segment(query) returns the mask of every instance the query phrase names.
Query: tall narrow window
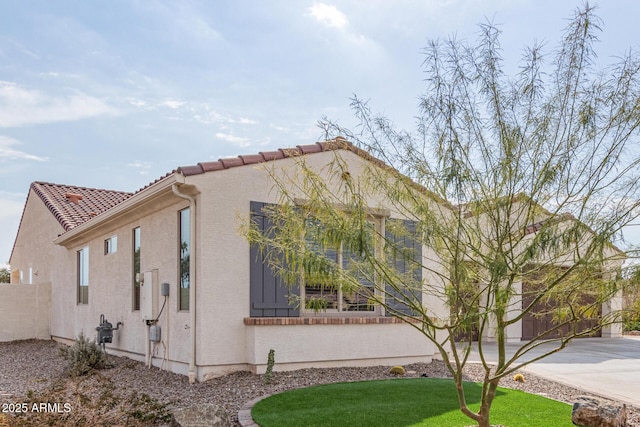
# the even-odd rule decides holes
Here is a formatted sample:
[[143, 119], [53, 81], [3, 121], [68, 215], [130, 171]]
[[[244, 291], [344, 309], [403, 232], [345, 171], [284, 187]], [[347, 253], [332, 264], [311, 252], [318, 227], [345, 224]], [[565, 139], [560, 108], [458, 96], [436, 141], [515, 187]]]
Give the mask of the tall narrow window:
[[180, 286], [179, 307], [180, 310], [189, 310], [190, 273], [190, 251], [191, 247], [190, 236], [190, 208], [180, 210], [179, 215], [179, 282]]
[[88, 297], [89, 275], [89, 248], [85, 247], [77, 252], [77, 263], [78, 267], [77, 271], [78, 285], [78, 293], [77, 304], [88, 304]]
[[133, 254], [133, 310], [140, 310], [140, 287], [141, 271], [140, 258], [141, 252], [140, 245], [141, 247], [140, 238], [140, 227], [136, 227], [133, 231], [133, 244], [132, 248]]

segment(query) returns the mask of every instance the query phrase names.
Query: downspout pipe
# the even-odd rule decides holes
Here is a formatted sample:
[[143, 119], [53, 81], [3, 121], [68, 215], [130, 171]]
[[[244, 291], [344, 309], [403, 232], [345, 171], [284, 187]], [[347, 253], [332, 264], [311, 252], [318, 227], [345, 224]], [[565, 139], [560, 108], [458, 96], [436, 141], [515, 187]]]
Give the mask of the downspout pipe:
[[190, 205], [190, 239], [191, 245], [190, 252], [189, 275], [190, 285], [189, 296], [189, 301], [190, 321], [191, 325], [190, 330], [191, 352], [188, 375], [189, 383], [194, 384], [197, 378], [196, 369], [196, 281], [196, 266], [197, 262], [196, 251], [196, 201], [192, 196], [180, 192], [179, 184], [175, 183], [172, 186], [172, 190], [175, 195], [181, 198], [188, 200]]

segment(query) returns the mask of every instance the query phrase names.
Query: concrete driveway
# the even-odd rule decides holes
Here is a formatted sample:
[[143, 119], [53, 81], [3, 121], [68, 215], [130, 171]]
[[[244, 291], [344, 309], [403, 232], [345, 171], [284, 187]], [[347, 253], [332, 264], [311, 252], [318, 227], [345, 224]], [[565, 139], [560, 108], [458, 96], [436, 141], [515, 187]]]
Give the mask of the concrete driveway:
[[[640, 337], [628, 337], [622, 338], [584, 338], [574, 340], [563, 350], [546, 358], [527, 366], [523, 370], [551, 380], [605, 397], [632, 405], [640, 408]], [[495, 361], [497, 353], [496, 346], [490, 343], [482, 343], [485, 355], [489, 361]], [[521, 344], [508, 344], [507, 351], [512, 355]], [[523, 361], [530, 360], [543, 350], [539, 350], [523, 357]], [[478, 354], [474, 351], [471, 356], [471, 361], [479, 361]]]

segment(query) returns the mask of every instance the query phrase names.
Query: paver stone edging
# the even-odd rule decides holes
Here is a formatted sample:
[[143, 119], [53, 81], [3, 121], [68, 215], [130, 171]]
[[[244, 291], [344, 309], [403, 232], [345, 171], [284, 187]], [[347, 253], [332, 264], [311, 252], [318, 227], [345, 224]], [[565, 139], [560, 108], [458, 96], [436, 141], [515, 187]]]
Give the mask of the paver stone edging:
[[239, 424], [243, 427], [260, 427], [253, 419], [251, 413], [253, 406], [258, 402], [262, 400], [271, 396], [271, 394], [267, 394], [256, 398], [248, 402], [239, 410], [238, 414], [238, 418]]

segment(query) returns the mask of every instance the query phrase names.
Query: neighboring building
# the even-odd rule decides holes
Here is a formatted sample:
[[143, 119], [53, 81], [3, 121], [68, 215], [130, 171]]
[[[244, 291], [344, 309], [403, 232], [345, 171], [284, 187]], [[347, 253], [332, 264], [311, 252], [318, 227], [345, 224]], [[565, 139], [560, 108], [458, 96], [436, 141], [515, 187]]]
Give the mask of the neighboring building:
[[[239, 230], [239, 219], [265, 221], [260, 207], [278, 200], [264, 164], [291, 171], [296, 167], [296, 157], [304, 155], [308, 164], [320, 169], [339, 152], [349, 166], [350, 175], [357, 176], [366, 165], [385, 165], [341, 139], [178, 168], [134, 193], [129, 193], [36, 182], [31, 185], [11, 257], [12, 283], [50, 283], [50, 334], [53, 339], [68, 343], [81, 333], [93, 337], [102, 315], [114, 325], [122, 323], [107, 348], [110, 353], [128, 356], [200, 380], [238, 370], [265, 371], [269, 349], [275, 349], [277, 370], [311, 367], [354, 366], [427, 362], [438, 356], [435, 347], [410, 325], [386, 315], [381, 308], [360, 310], [357, 302], [346, 311], [312, 314], [291, 305], [286, 297], [290, 289], [282, 286]], [[434, 314], [444, 316], [447, 310], [437, 298], [423, 291], [422, 301]], [[391, 211], [379, 214], [378, 226], [384, 227], [384, 217], [403, 219]], [[415, 248], [425, 261], [429, 248]], [[436, 283], [437, 279], [425, 270], [422, 277]], [[510, 336], [517, 341], [522, 336], [516, 327]], [[380, 206], [384, 200], [371, 200], [371, 206]]]

